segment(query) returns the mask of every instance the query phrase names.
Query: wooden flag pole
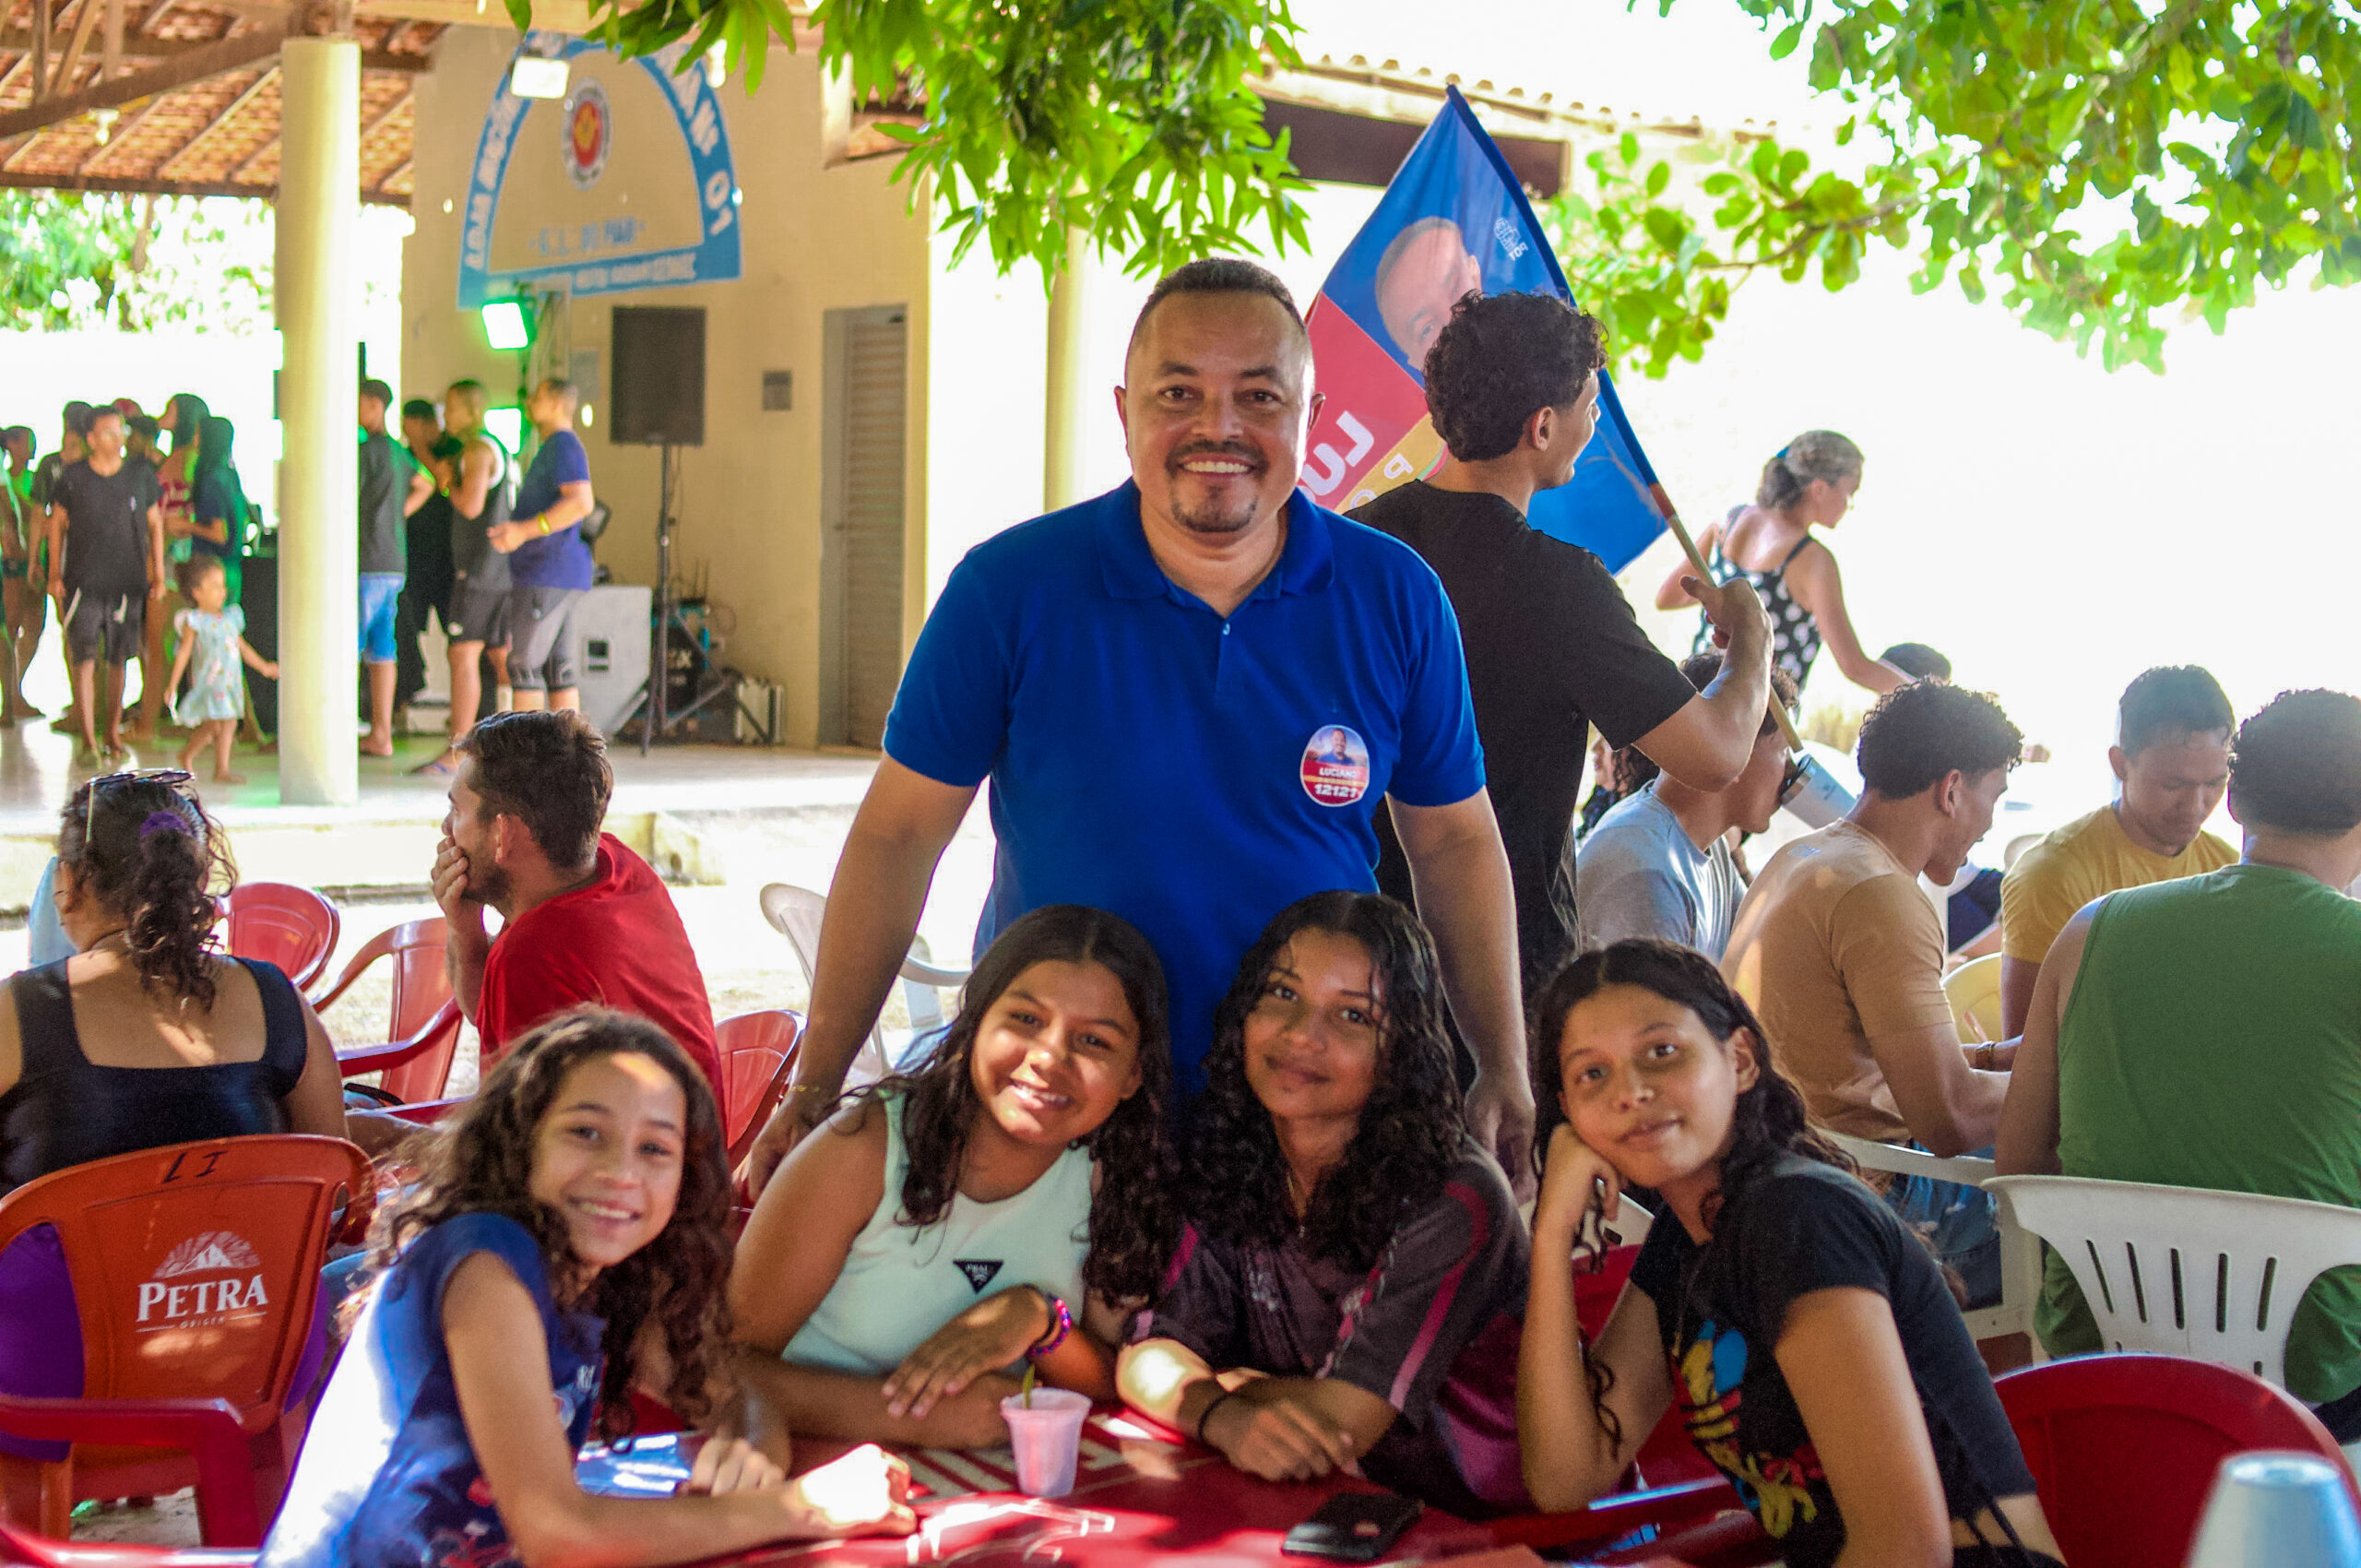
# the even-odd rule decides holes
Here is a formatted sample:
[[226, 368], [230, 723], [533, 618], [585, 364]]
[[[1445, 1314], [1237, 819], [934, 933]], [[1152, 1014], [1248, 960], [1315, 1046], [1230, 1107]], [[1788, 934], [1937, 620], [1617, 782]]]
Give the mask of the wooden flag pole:
[[[1667, 506], [1665, 510], [1666, 522], [1682, 550], [1695, 576], [1703, 583], [1714, 584], [1715, 580], [1702, 552], [1677, 513]], [[1786, 707], [1776, 700], [1775, 691], [1770, 701], [1770, 709], [1787, 750], [1792, 754], [1801, 754], [1805, 747]]]

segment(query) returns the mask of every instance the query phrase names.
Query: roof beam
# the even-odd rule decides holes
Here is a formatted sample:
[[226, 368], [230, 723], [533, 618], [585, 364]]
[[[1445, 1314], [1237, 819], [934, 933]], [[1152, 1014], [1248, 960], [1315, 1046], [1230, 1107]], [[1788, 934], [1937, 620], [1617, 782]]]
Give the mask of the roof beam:
[[[379, 113], [362, 125], [358, 140], [364, 148], [369, 138], [412, 101], [415, 89], [406, 89]], [[239, 163], [231, 172], [231, 182], [242, 182], [250, 170], [267, 155], [279, 148], [281, 141], [279, 134], [275, 133]]]
[[[276, 186], [214, 182], [178, 182], [162, 180], [0, 172], [0, 188], [22, 188], [118, 194], [238, 197], [253, 199], [276, 200]], [[363, 186], [357, 194], [364, 204], [408, 208], [410, 197]]]
[[233, 119], [268, 86], [279, 77], [279, 64], [275, 57], [258, 77], [217, 113], [208, 123], [163, 161], [156, 172], [159, 179], [169, 178], [173, 169]]
[[[186, 59], [223, 42], [222, 39], [163, 39], [127, 35], [124, 42], [122, 58], [125, 64], [162, 63]], [[421, 74], [432, 69], [431, 58], [423, 53], [397, 53], [387, 47], [362, 51], [362, 70]], [[29, 30], [0, 29], [0, 53], [30, 53], [33, 36]]]
[[101, 0], [79, 0], [79, 9], [75, 28], [63, 60], [51, 79], [46, 96], [54, 99], [73, 84], [81, 59], [92, 31], [103, 10]]
[[267, 25], [210, 42], [203, 48], [143, 71], [134, 72], [18, 109], [0, 113], [0, 141], [72, 119], [97, 107], [119, 107], [159, 93], [172, 90], [275, 55], [286, 33], [282, 25]]
[[121, 73], [125, 30], [124, 0], [105, 0], [101, 79], [112, 77]]

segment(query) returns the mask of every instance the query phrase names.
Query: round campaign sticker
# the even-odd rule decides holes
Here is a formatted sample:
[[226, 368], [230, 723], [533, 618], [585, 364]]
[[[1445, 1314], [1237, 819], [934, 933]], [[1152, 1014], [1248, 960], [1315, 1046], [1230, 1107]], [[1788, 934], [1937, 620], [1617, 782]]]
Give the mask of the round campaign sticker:
[[603, 87], [595, 78], [583, 80], [564, 102], [565, 116], [560, 147], [566, 172], [575, 187], [587, 190], [598, 183], [608, 160], [612, 137], [611, 109]]
[[1342, 725], [1328, 725], [1315, 731], [1302, 756], [1299, 778], [1306, 793], [1319, 805], [1333, 807], [1347, 806], [1362, 799], [1370, 784], [1370, 754], [1362, 738], [1353, 730]]

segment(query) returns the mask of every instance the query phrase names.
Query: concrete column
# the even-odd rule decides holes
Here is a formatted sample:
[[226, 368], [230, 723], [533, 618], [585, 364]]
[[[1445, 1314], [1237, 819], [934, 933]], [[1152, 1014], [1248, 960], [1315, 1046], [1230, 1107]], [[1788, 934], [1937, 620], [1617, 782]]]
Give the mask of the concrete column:
[[1088, 253], [1086, 231], [1078, 227], [1068, 230], [1066, 263], [1052, 285], [1048, 328], [1044, 504], [1047, 510], [1060, 509], [1084, 500], [1084, 396], [1087, 386]]
[[351, 38], [290, 37], [281, 50], [281, 171], [276, 225], [275, 310], [284, 346], [279, 394], [283, 437], [279, 539], [279, 758], [282, 803], [348, 804], [359, 797], [355, 703], [358, 634], [356, 492], [357, 286], [353, 267], [359, 180], [360, 47]]

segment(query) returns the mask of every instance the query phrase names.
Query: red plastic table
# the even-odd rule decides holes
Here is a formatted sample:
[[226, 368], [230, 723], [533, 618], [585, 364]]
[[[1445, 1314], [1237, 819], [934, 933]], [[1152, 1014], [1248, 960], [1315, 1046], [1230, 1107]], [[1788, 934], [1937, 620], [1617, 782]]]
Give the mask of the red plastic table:
[[[1243, 1474], [1210, 1450], [1178, 1443], [1119, 1410], [1096, 1413], [1086, 1423], [1074, 1491], [1049, 1501], [1019, 1496], [1008, 1450], [921, 1450], [908, 1454], [921, 1530], [911, 1538], [780, 1545], [719, 1561], [737, 1565], [784, 1564], [823, 1554], [832, 1565], [1054, 1562], [1074, 1568], [1145, 1568], [1184, 1558], [1195, 1568], [1234, 1564], [1275, 1568], [1285, 1533], [1338, 1492], [1380, 1490], [1348, 1476], [1316, 1483], [1269, 1483]], [[577, 1468], [586, 1488], [621, 1496], [666, 1495], [687, 1470], [669, 1434], [637, 1443], [627, 1455], [591, 1451]], [[1439, 1558], [1482, 1550], [1495, 1544], [1489, 1529], [1430, 1508], [1396, 1544], [1392, 1560]], [[813, 1441], [797, 1444], [799, 1466], [834, 1456]]]

